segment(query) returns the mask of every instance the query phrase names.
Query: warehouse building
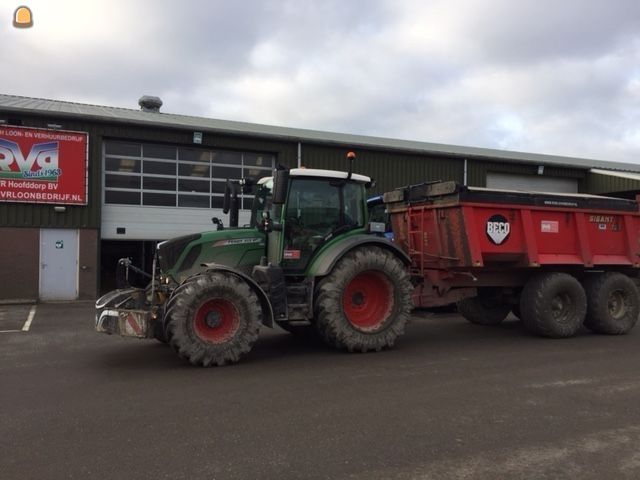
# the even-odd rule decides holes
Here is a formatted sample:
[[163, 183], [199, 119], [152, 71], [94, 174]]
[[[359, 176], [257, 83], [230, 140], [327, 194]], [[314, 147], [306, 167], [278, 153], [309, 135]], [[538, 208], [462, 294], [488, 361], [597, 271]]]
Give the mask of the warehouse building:
[[[112, 288], [116, 260], [126, 255], [148, 271], [156, 242], [175, 236], [213, 228], [211, 217], [222, 217], [222, 199], [226, 179], [257, 178], [268, 175], [276, 165], [345, 170], [345, 151], [352, 149], [359, 153], [355, 171], [374, 177], [378, 183], [372, 194], [390, 190], [398, 186], [432, 180], [454, 180], [466, 185], [556, 192], [611, 193], [633, 197], [640, 188], [640, 169], [637, 165], [344, 134], [245, 123], [162, 113], [160, 100], [155, 97], [141, 97], [138, 110], [5, 95], [0, 95], [0, 268], [0, 301], [93, 299], [102, 291]], [[243, 193], [240, 225], [248, 223], [252, 195]]]

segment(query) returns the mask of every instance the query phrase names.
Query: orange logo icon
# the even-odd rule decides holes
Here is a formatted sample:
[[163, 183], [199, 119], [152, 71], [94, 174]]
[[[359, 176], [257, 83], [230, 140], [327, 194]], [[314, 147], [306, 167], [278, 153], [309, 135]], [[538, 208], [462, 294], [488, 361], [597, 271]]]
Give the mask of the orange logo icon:
[[13, 23], [14, 27], [19, 28], [28, 28], [33, 26], [33, 16], [31, 11], [29, 7], [24, 6], [20, 6], [15, 10], [14, 15]]

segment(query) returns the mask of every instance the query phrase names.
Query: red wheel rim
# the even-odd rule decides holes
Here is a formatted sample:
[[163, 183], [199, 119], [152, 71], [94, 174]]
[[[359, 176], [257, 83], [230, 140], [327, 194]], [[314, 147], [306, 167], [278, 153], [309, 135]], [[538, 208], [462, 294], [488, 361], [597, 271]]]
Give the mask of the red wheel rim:
[[194, 324], [194, 328], [195, 332], [199, 338], [207, 342], [217, 344], [224, 343], [232, 338], [238, 330], [240, 325], [238, 310], [232, 302], [222, 299], [213, 299], [205, 302], [200, 306], [196, 312]]
[[354, 327], [362, 331], [369, 332], [380, 329], [388, 318], [394, 303], [393, 286], [386, 275], [377, 271], [365, 271], [355, 276], [348, 284], [343, 295], [343, 307], [347, 318]]

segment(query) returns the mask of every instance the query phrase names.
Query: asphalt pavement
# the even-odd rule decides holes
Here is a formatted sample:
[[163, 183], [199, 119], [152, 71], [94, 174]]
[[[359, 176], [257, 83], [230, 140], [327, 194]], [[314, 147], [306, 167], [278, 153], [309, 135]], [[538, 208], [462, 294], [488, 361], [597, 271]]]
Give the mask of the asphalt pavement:
[[106, 336], [93, 331], [93, 306], [89, 303], [39, 304], [27, 332], [22, 329], [31, 309], [27, 306], [0, 307], [0, 477], [4, 479], [365, 479], [640, 478], [640, 327], [627, 336], [607, 337], [582, 332], [573, 339], [553, 340], [531, 337], [514, 319], [494, 328], [471, 325], [455, 314], [418, 314], [394, 350], [377, 353], [351, 354], [332, 351], [319, 344], [303, 342], [283, 331], [265, 329], [251, 354], [236, 366], [207, 369], [195, 368], [178, 359], [168, 347], [157, 342]]

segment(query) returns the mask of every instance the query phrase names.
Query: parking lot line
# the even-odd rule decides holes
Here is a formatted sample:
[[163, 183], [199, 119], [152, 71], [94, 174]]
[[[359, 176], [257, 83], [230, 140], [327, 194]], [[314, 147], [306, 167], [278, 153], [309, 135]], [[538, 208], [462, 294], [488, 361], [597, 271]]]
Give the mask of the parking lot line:
[[0, 333], [13, 333], [22, 332], [22, 330], [0, 330]]
[[25, 323], [22, 328], [22, 331], [26, 332], [29, 331], [32, 322], [36, 312], [36, 305], [33, 305], [30, 311], [27, 319]]

